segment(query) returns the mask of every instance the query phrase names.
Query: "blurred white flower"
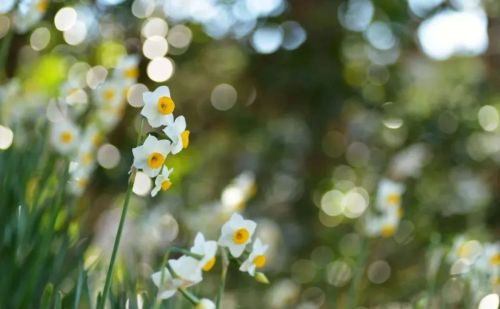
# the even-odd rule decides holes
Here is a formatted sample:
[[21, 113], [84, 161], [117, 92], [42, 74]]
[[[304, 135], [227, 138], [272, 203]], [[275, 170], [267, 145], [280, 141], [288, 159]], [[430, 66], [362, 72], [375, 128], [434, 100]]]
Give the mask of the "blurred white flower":
[[387, 209], [380, 214], [376, 214], [369, 212], [365, 217], [365, 230], [368, 235], [373, 237], [380, 236], [385, 237], [389, 237], [393, 236], [396, 232], [402, 215], [402, 209], [399, 207], [393, 207], [388, 209]]
[[155, 181], [155, 185], [151, 192], [151, 196], [153, 197], [157, 195], [160, 190], [162, 191], [166, 191], [170, 188], [172, 184], [169, 178], [170, 174], [172, 173], [173, 169], [168, 169], [165, 165], [162, 169], [161, 173], [156, 177]]
[[137, 147], [132, 149], [134, 157], [134, 161], [133, 165], [138, 169], [141, 170], [150, 177], [154, 177], [158, 175], [162, 168], [164, 163], [167, 156], [171, 150], [171, 145], [170, 141], [166, 140], [159, 140], [155, 137], [149, 134], [143, 145]]
[[228, 248], [232, 256], [237, 257], [241, 256], [246, 246], [251, 240], [251, 239], [256, 227], [256, 223], [251, 220], [245, 220], [240, 214], [234, 213], [229, 220], [222, 226], [221, 233], [220, 237], [218, 241], [219, 245], [223, 246]]
[[[163, 126], [172, 125], [174, 121], [173, 112], [175, 108], [175, 104], [170, 96], [170, 89], [166, 86], [159, 86], [155, 91], [151, 92], [147, 91], [143, 93], [144, 106], [141, 111], [141, 115], [145, 116], [148, 122], [153, 128], [157, 128]], [[185, 129], [185, 119], [184, 121], [184, 131]]]
[[216, 261], [217, 243], [216, 241], [205, 241], [205, 237], [202, 233], [198, 232], [195, 238], [194, 245], [190, 250], [191, 252], [202, 256], [202, 257], [199, 261], [200, 267], [205, 271], [210, 271], [214, 266]]
[[189, 144], [189, 137], [190, 131], [186, 130], [186, 122], [184, 116], [180, 116], [175, 119], [174, 123], [168, 126], [164, 129], [164, 133], [172, 140], [172, 154], [176, 154], [180, 152], [183, 148], [187, 148]]
[[124, 80], [127, 84], [131, 84], [136, 82], [139, 76], [139, 67], [138, 69], [139, 61], [139, 57], [136, 55], [128, 55], [121, 58], [118, 63], [113, 73], [113, 77], [117, 79]]
[[24, 33], [29, 30], [42, 19], [46, 12], [50, 3], [49, 0], [21, 0], [18, 6], [18, 8], [14, 15], [13, 21], [16, 28], [19, 33]]
[[385, 210], [392, 207], [398, 207], [401, 205], [401, 201], [402, 195], [405, 189], [404, 184], [387, 179], [382, 179], [379, 184], [377, 196], [376, 205], [379, 210]]
[[247, 272], [254, 277], [256, 268], [263, 268], [266, 264], [266, 258], [265, 253], [268, 249], [268, 245], [264, 245], [258, 237], [254, 243], [251, 252], [246, 260], [242, 264], [239, 269], [240, 271]]
[[64, 154], [69, 154], [74, 151], [77, 147], [79, 142], [79, 129], [72, 122], [68, 121], [62, 121], [64, 122], [57, 123], [53, 125], [51, 133], [51, 142], [54, 147], [59, 153]]

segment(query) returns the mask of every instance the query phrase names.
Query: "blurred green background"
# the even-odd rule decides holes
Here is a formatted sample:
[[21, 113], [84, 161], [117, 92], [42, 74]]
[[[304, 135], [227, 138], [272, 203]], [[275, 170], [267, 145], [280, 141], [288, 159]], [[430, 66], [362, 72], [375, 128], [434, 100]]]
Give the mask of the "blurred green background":
[[[86, 277], [87, 295], [81, 306], [88, 306], [102, 287], [118, 221], [140, 123], [141, 93], [168, 84], [178, 112], [186, 117], [191, 136], [190, 147], [169, 161], [174, 170], [172, 189], [151, 199], [149, 178], [136, 179], [112, 289], [116, 308], [154, 288], [148, 277], [161, 263], [162, 255], [171, 244], [189, 246], [197, 230], [216, 240], [220, 226], [234, 209], [259, 222], [259, 235], [272, 247], [266, 272], [272, 284], [261, 285], [232, 269], [223, 308], [476, 308], [484, 295], [500, 292], [499, 262], [485, 272], [494, 279], [475, 278], [475, 271], [461, 268], [448, 258], [459, 236], [481, 246], [499, 241], [500, 223], [499, 35], [500, 2], [493, 0], [323, 0], [83, 1], [49, 1], [46, 13], [31, 26], [27, 21], [34, 16], [18, 13], [24, 2], [0, 5], [1, 70], [0, 103], [0, 227], [0, 303], [7, 308], [37, 308], [49, 282], [61, 293], [64, 307], [69, 307], [79, 276]], [[73, 105], [92, 105], [93, 75], [112, 70], [126, 53], [140, 55], [138, 82], [128, 91], [126, 111], [108, 133], [97, 155], [97, 166], [81, 193], [66, 195], [62, 208], [47, 212], [57, 199], [65, 162], [49, 149], [46, 129], [64, 108], [54, 103], [66, 81], [77, 83], [86, 94]], [[374, 206], [380, 180], [388, 178], [406, 186], [402, 199], [403, 215], [392, 237], [368, 237], [364, 230], [364, 217]], [[215, 293], [217, 282], [209, 276], [199, 289], [206, 294]], [[47, 193], [39, 198], [42, 183]]]

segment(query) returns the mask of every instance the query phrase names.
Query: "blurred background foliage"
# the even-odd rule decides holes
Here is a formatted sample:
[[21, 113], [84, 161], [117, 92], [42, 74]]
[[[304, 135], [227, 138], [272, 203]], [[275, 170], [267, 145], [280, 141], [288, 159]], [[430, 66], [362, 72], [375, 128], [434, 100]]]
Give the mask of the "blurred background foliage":
[[[188, 150], [169, 160], [175, 171], [171, 190], [151, 199], [149, 178], [136, 181], [112, 290], [116, 308], [149, 299], [154, 288], [148, 277], [160, 265], [163, 253], [172, 244], [186, 245], [198, 230], [215, 239], [220, 225], [233, 210], [243, 211], [260, 224], [259, 235], [272, 246], [267, 272], [272, 284], [264, 287], [234, 272], [228, 280], [224, 308], [353, 308], [357, 305], [369, 308], [473, 308], [487, 293], [498, 292], [500, 281], [478, 285], [469, 272], [447, 259], [458, 236], [483, 244], [500, 240], [499, 179], [500, 147], [498, 75], [500, 2], [493, 0], [363, 0], [147, 1], [51, 1], [41, 20], [24, 31], [18, 29], [19, 19], [13, 11], [0, 15], [0, 38], [6, 61], [1, 74], [0, 155], [0, 242], [0, 303], [19, 308], [37, 307], [52, 287], [61, 294], [63, 307], [69, 307], [78, 282], [85, 282], [81, 306], [90, 306], [102, 286], [118, 221], [140, 121], [141, 90], [168, 84], [178, 110], [186, 116], [192, 139]], [[46, 139], [47, 119], [58, 112], [53, 103], [65, 81], [81, 80], [90, 85], [89, 72], [97, 68], [111, 71], [125, 54], [140, 54], [138, 86], [127, 95], [128, 105], [119, 123], [104, 138], [113, 150], [97, 156], [98, 166], [82, 193], [60, 195], [66, 161], [54, 154]], [[375, 205], [378, 184], [386, 177], [405, 184], [401, 220], [393, 237], [367, 237], [363, 226], [366, 213]], [[57, 16], [64, 6], [77, 9], [79, 26], [57, 25]], [[214, 293], [218, 284], [209, 277], [201, 289], [204, 294]], [[169, 53], [156, 54], [166, 42]], [[92, 94], [88, 94], [82, 104], [92, 104]], [[57, 302], [58, 294], [54, 292], [51, 302]]]

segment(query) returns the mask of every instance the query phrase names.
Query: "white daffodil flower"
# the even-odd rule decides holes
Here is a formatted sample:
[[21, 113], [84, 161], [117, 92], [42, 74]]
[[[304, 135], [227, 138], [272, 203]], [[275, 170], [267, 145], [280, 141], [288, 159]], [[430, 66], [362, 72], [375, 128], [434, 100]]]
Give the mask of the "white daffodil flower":
[[483, 253], [483, 247], [479, 241], [472, 239], [468, 239], [462, 235], [460, 235], [454, 239], [451, 250], [448, 254], [447, 259], [449, 263], [454, 263], [460, 260], [465, 264], [469, 266], [476, 263]]
[[477, 266], [481, 271], [485, 273], [489, 273], [492, 275], [500, 275], [500, 242], [495, 243], [488, 243], [484, 244], [483, 249], [483, 253], [479, 258], [477, 262]]
[[156, 177], [162, 169], [164, 163], [167, 156], [170, 152], [171, 148], [171, 143], [167, 140], [159, 140], [155, 137], [149, 134], [143, 145], [137, 147], [132, 149], [134, 157], [134, 161], [133, 165], [138, 169], [140, 169], [146, 174], [150, 177]]
[[240, 271], [244, 272], [248, 272], [251, 276], [255, 276], [255, 270], [258, 268], [263, 268], [266, 264], [266, 258], [265, 253], [268, 249], [268, 245], [264, 245], [258, 237], [254, 243], [250, 254], [246, 260], [242, 264], [239, 269]]
[[121, 58], [113, 73], [113, 77], [120, 80], [124, 80], [127, 84], [131, 84], [136, 82], [139, 76], [139, 67], [138, 69], [139, 61], [139, 57], [136, 55], [129, 55]]
[[16, 2], [15, 0], [4, 0], [0, 1], [0, 14], [4, 14], [10, 11], [14, 6]]
[[205, 241], [205, 237], [202, 233], [198, 232], [196, 236], [194, 242], [194, 246], [190, 249], [191, 252], [202, 256], [201, 260], [199, 260], [200, 267], [205, 271], [210, 271], [216, 263], [217, 241]]
[[25, 33], [41, 20], [45, 14], [48, 8], [50, 1], [48, 0], [21, 0], [16, 11], [13, 19], [16, 30], [20, 33]]
[[68, 154], [77, 149], [79, 141], [79, 129], [72, 123], [68, 121], [57, 123], [52, 127], [51, 136], [51, 142], [54, 147], [59, 153], [64, 154]]
[[378, 209], [383, 210], [390, 207], [399, 207], [401, 204], [401, 199], [404, 192], [405, 188], [404, 184], [400, 183], [387, 179], [382, 179], [379, 184], [378, 188], [376, 204]]
[[101, 84], [95, 91], [94, 96], [94, 100], [96, 101], [97, 105], [101, 107], [101, 109], [106, 109], [109, 113], [112, 110], [120, 107], [125, 98], [125, 88], [122, 80], [110, 80]]
[[175, 274], [171, 274], [167, 267], [163, 271], [163, 282], [161, 282], [162, 273], [161, 271], [157, 272], [152, 275], [152, 280], [159, 290], [158, 297], [160, 299], [166, 299], [171, 297], [174, 295], [178, 288], [186, 288], [194, 285], [202, 281], [202, 275], [201, 270], [199, 267], [199, 261], [191, 257], [183, 256], [175, 260], [169, 260], [168, 262], [174, 273]]
[[402, 208], [398, 207], [393, 207], [386, 210], [380, 215], [376, 215], [372, 213], [368, 213], [365, 217], [365, 229], [366, 233], [370, 236], [375, 236], [390, 237], [394, 235], [397, 230], [400, 220], [402, 216]]
[[169, 178], [170, 174], [172, 173], [173, 169], [168, 169], [165, 165], [162, 169], [161, 173], [156, 177], [155, 181], [155, 185], [151, 192], [151, 196], [153, 197], [157, 195], [160, 190], [162, 191], [166, 191], [170, 188], [172, 183], [171, 182]]
[[215, 309], [216, 307], [214, 302], [209, 299], [204, 298], [202, 299], [201, 299], [199, 303], [195, 306], [195, 309]]
[[175, 154], [179, 153], [183, 148], [187, 148], [189, 144], [189, 137], [190, 131], [186, 130], [186, 122], [184, 116], [180, 116], [175, 119], [174, 123], [168, 126], [163, 130], [166, 135], [172, 140], [172, 153]]
[[[141, 115], [145, 116], [149, 123], [153, 128], [157, 128], [163, 126], [172, 125], [174, 120], [173, 113], [175, 108], [175, 104], [170, 96], [170, 89], [166, 86], [159, 86], [155, 91], [151, 92], [144, 92], [143, 97], [144, 105], [141, 111]], [[185, 128], [185, 119], [184, 121], [184, 130]]]
[[251, 220], [245, 220], [240, 214], [234, 213], [229, 220], [222, 226], [220, 238], [219, 238], [218, 242], [220, 245], [228, 248], [232, 256], [237, 257], [241, 256], [246, 246], [251, 240], [251, 239], [256, 227], [256, 223]]

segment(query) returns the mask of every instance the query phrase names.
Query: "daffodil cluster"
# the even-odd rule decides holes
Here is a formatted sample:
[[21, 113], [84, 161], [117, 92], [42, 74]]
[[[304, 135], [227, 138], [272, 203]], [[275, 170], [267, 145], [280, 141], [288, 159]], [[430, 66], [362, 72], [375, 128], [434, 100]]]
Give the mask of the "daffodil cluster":
[[[61, 86], [56, 105], [60, 116], [51, 127], [51, 143], [57, 152], [68, 157], [71, 161], [70, 171], [71, 175], [70, 183], [72, 192], [79, 195], [86, 187], [89, 179], [96, 166], [96, 154], [99, 148], [104, 141], [107, 134], [114, 129], [122, 117], [126, 106], [126, 95], [129, 87], [137, 81], [139, 57], [135, 55], [129, 55], [121, 58], [109, 79], [100, 81], [94, 88], [85, 87], [73, 81], [67, 81]], [[77, 125], [77, 119], [83, 124]], [[87, 104], [91, 96], [91, 104]]]
[[462, 235], [456, 237], [447, 256], [447, 260], [450, 265], [450, 274], [456, 276], [461, 276], [470, 281], [472, 286], [474, 286], [477, 293], [476, 298], [482, 297], [484, 293], [497, 292], [500, 290], [500, 242], [490, 243], [482, 243], [477, 240], [471, 239]]
[[[227, 251], [235, 262], [239, 263], [239, 270], [247, 273], [254, 277], [258, 281], [264, 283], [268, 283], [265, 275], [257, 271], [266, 265], [266, 252], [268, 248], [258, 237], [252, 244], [252, 239], [256, 229], [257, 225], [254, 221], [245, 219], [241, 215], [234, 213], [230, 218], [222, 227], [218, 241], [212, 240], [206, 240], [203, 234], [199, 232], [196, 236], [192, 247], [187, 251], [183, 251], [185, 254], [176, 259], [169, 259], [166, 263], [166, 267], [161, 271], [157, 272], [152, 275], [152, 279], [154, 283], [159, 289], [158, 294], [158, 299], [166, 299], [175, 295], [179, 290], [186, 296], [186, 289], [201, 282], [203, 278], [203, 272], [208, 272], [212, 270], [216, 263], [218, 250], [227, 259]], [[202, 302], [196, 296], [191, 296], [198, 304]], [[203, 308], [216, 308], [208, 306]], [[208, 304], [208, 300], [204, 301]]]
[[404, 192], [405, 188], [404, 184], [387, 179], [382, 179], [379, 184], [375, 206], [375, 210], [368, 212], [365, 217], [365, 230], [369, 236], [374, 236], [391, 237], [396, 231], [403, 212], [401, 206], [402, 195]]
[[173, 155], [177, 154], [183, 149], [187, 148], [189, 144], [189, 137], [190, 131], [186, 129], [186, 120], [182, 115], [175, 118], [173, 113], [175, 109], [175, 104], [171, 97], [170, 91], [167, 86], [161, 86], [152, 92], [147, 92], [143, 93], [143, 97], [144, 105], [141, 111], [141, 115], [145, 117], [149, 125], [153, 128], [162, 130], [163, 135], [169, 139], [158, 138], [151, 134], [147, 136], [143, 144], [133, 149], [134, 162], [133, 164], [135, 168], [143, 172], [151, 178], [155, 178], [154, 182], [155, 186], [151, 192], [151, 196], [156, 196], [159, 191], [166, 191], [171, 187], [170, 174], [174, 171], [166, 166], [166, 160], [168, 155]]

